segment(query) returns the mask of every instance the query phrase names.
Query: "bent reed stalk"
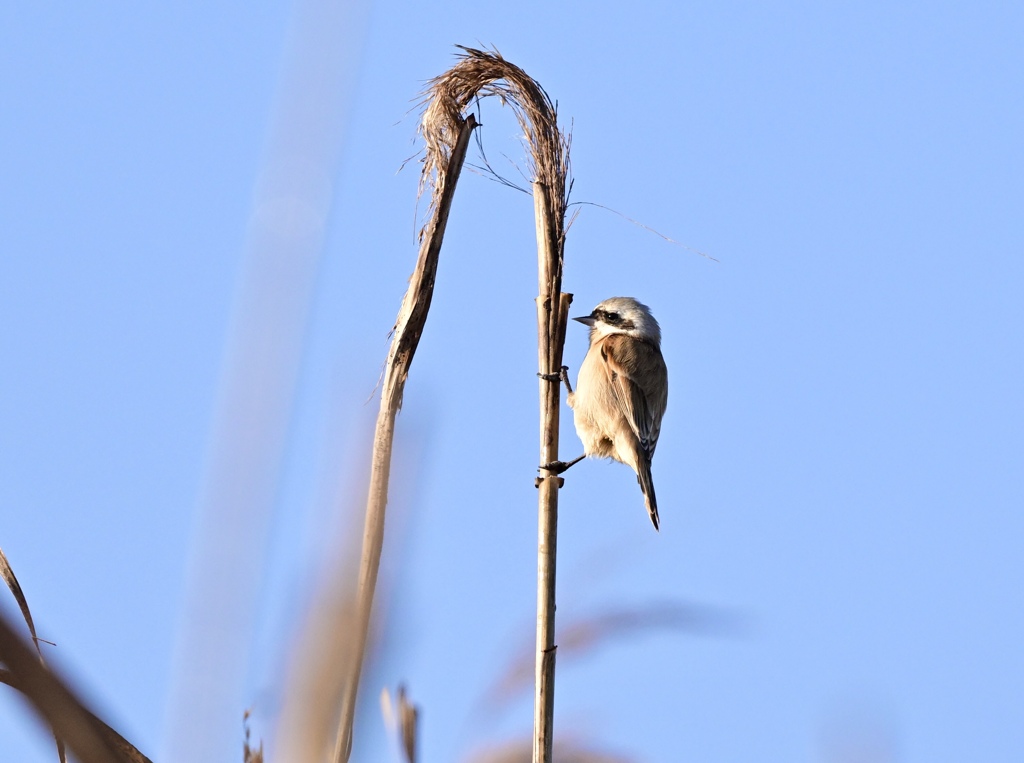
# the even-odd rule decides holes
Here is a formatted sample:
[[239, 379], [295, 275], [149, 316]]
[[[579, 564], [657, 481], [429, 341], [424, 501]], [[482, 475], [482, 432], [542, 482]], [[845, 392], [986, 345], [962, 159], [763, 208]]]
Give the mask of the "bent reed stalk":
[[[427, 85], [419, 130], [426, 144], [419, 193], [430, 187], [430, 219], [421, 231], [420, 254], [393, 331], [392, 344], [384, 370], [381, 401], [374, 442], [357, 595], [356, 641], [352, 666], [344, 688], [335, 751], [335, 763], [345, 763], [350, 757], [356, 699], [383, 542], [384, 521], [395, 423], [409, 369], [427, 318], [440, 250], [452, 198], [476, 118], [465, 112], [475, 100], [493, 95], [512, 109], [523, 132], [533, 177], [538, 247], [538, 370], [540, 378], [540, 464], [558, 460], [560, 386], [555, 375], [560, 371], [570, 295], [561, 293], [569, 169], [569, 138], [558, 129], [557, 109], [542, 87], [520, 68], [502, 58], [499, 53], [462, 47], [459, 62]], [[554, 634], [557, 497], [562, 478], [543, 469], [539, 480], [538, 604], [534, 738], [534, 763], [551, 763], [555, 656]]]
[[421, 233], [420, 254], [394, 328], [392, 342], [383, 376], [381, 400], [375, 431], [356, 600], [355, 644], [351, 648], [351, 663], [343, 690], [340, 722], [333, 756], [337, 763], [348, 761], [351, 751], [355, 707], [383, 545], [384, 527], [396, 416], [400, 409], [411, 363], [424, 328], [432, 296], [440, 250], [451, 204], [472, 131], [478, 124], [471, 114], [451, 135], [452, 141], [444, 145], [444, 158], [437, 157], [431, 169], [436, 175], [431, 220]]

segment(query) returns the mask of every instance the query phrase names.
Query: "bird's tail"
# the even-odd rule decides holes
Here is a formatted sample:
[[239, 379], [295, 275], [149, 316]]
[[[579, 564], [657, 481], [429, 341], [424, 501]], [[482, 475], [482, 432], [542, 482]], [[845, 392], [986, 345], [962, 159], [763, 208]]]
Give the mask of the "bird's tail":
[[645, 498], [646, 507], [649, 513], [652, 522], [656, 531], [659, 531], [659, 516], [657, 508], [657, 502], [651, 472], [650, 461], [646, 458], [641, 457], [638, 464], [637, 477], [641, 490]]

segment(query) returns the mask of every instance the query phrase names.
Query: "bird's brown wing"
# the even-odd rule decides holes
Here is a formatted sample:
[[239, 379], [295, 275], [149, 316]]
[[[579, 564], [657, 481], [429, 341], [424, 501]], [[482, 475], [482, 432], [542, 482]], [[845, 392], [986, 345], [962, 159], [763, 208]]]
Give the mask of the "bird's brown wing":
[[667, 403], [667, 390], [665, 365], [659, 349], [650, 343], [620, 334], [615, 334], [607, 337], [602, 343], [601, 356], [616, 403], [637, 438], [648, 460], [653, 456], [660, 432], [660, 422]]

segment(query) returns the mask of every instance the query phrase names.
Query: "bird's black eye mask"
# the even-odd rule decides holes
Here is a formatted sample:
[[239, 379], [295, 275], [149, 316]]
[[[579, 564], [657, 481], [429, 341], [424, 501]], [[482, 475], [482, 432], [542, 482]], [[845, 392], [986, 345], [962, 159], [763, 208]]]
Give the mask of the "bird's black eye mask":
[[634, 322], [624, 319], [619, 313], [600, 310], [593, 313], [595, 319], [601, 320], [609, 325], [625, 329], [631, 329], [635, 327]]

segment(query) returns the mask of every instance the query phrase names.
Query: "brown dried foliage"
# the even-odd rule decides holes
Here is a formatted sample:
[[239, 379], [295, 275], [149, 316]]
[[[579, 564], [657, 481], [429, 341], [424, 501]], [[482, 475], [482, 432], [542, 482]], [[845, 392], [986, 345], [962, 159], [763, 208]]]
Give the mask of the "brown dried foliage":
[[529, 152], [529, 167], [536, 181], [544, 186], [560, 245], [564, 240], [564, 222], [571, 183], [568, 183], [570, 137], [557, 128], [557, 107], [542, 87], [521, 68], [506, 60], [496, 51], [485, 51], [459, 46], [463, 52], [458, 63], [442, 75], [430, 81], [424, 95], [425, 108], [419, 129], [426, 148], [420, 184], [420, 193], [431, 186], [431, 210], [436, 206], [440, 190], [443, 186], [443, 174], [465, 118], [464, 113], [476, 99], [496, 96], [503, 105], [511, 108], [522, 130]]

